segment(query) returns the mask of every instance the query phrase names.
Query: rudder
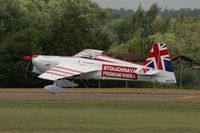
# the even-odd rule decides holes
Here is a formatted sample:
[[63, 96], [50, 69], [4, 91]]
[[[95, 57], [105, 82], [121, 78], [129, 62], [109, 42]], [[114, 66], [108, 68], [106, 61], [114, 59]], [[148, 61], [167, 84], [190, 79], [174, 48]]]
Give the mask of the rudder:
[[153, 45], [153, 46], [145, 63], [144, 66], [152, 68], [161, 70], [171, 72], [173, 72], [173, 69], [169, 54], [167, 47], [167, 45], [163, 43], [159, 43], [155, 42]]

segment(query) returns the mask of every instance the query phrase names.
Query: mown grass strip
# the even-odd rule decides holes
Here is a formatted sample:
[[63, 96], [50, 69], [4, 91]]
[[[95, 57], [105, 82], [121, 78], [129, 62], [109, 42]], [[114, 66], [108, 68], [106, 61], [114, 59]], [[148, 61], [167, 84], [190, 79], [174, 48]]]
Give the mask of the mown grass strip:
[[10, 100], [8, 101], [2, 100], [0, 102], [0, 133], [6, 133], [4, 132], [15, 133], [23, 133], [27, 132], [32, 133], [65, 133], [63, 132], [78, 133], [134, 133], [132, 132], [142, 133], [196, 133], [200, 132], [200, 108], [199, 103], [187, 102], [142, 102], [144, 101], [137, 102], [131, 101], [127, 102], [123, 101], [55, 101], [32, 101], [16, 100], [18, 101]]

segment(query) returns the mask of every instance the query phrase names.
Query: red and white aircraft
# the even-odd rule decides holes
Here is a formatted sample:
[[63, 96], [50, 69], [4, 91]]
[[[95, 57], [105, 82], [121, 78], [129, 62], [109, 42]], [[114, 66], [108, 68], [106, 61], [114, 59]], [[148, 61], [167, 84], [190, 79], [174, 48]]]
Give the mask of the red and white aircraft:
[[72, 79], [83, 79], [118, 80], [143, 81], [157, 82], [170, 83], [176, 83], [175, 75], [173, 71], [171, 62], [170, 58], [166, 44], [154, 43], [154, 44], [148, 58], [146, 60], [145, 64], [141, 65], [126, 61], [117, 59], [102, 54], [102, 51], [98, 50], [88, 49], [82, 51], [75, 55], [71, 57], [61, 56], [52, 56], [40, 55], [26, 56], [22, 58], [28, 62], [33, 64], [33, 72], [39, 74], [39, 78], [54, 81], [54, 84], [52, 85], [45, 86], [45, 88], [48, 92], [53, 93], [61, 92], [63, 91], [62, 87], [75, 87], [79, 85], [69, 80]]

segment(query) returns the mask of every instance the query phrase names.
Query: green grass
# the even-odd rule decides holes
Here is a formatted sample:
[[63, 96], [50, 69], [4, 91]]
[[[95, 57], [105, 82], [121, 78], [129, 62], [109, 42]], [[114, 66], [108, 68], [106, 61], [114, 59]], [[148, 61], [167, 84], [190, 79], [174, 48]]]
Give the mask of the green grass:
[[139, 102], [133, 101], [129, 102], [115, 101], [24, 101], [20, 100], [14, 101], [6, 101], [2, 100], [4, 101], [0, 101], [0, 133], [200, 133], [200, 104], [196, 102]]

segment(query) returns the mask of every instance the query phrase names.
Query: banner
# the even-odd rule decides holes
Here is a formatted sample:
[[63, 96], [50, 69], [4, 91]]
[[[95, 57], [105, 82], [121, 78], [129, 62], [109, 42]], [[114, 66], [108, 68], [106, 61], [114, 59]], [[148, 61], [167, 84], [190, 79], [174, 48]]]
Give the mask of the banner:
[[118, 78], [125, 79], [129, 79], [136, 80], [137, 78], [137, 74], [136, 76], [135, 72], [137, 69], [138, 68], [130, 67], [121, 66], [107, 65], [102, 65], [102, 76], [105, 77]]

